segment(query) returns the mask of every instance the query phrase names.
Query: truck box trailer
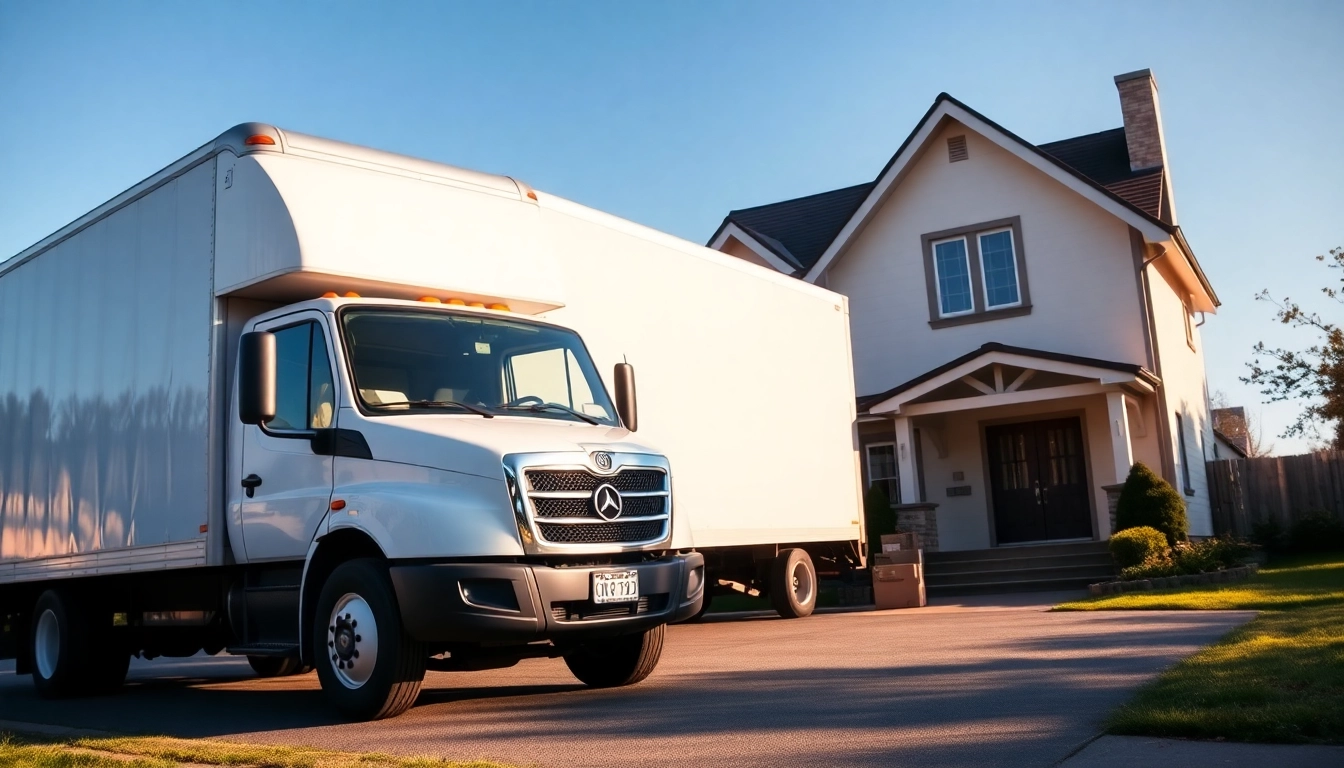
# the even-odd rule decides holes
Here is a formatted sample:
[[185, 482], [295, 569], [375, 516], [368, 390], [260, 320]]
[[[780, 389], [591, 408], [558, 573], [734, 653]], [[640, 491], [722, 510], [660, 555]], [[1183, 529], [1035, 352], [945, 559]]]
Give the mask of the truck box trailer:
[[561, 657], [579, 679], [595, 687], [636, 683], [657, 665], [665, 624], [699, 614], [708, 583], [770, 590], [786, 615], [804, 615], [816, 601], [814, 558], [854, 563], [861, 529], [846, 307], [842, 297], [532, 189], [521, 182], [250, 123], [237, 126], [0, 266], [0, 657], [12, 657], [45, 696], [115, 688], [124, 678], [130, 655], [245, 654], [259, 674], [282, 675], [316, 667], [323, 689], [342, 712], [361, 719], [396, 715], [413, 703], [425, 671], [505, 667], [531, 656]]

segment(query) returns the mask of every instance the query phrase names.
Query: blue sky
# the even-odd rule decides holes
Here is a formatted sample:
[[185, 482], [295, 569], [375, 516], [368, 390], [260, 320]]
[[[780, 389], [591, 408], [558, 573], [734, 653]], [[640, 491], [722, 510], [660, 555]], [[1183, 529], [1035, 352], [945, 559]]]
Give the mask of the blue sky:
[[[1272, 325], [1272, 308], [1251, 299], [1262, 287], [1338, 311], [1313, 297], [1326, 272], [1310, 258], [1344, 241], [1344, 3], [963, 2], [958, 4], [877, 2], [299, 3], [79, 3], [0, 1], [0, 259], [12, 255], [237, 122], [252, 120], [521, 178], [540, 188], [701, 243], [710, 236], [726, 211], [871, 180], [940, 91], [947, 91], [1021, 136], [1038, 143], [1120, 126], [1113, 75], [1149, 66], [1157, 74], [1179, 218], [1224, 304], [1203, 328], [1211, 387], [1260, 414], [1269, 438], [1292, 420], [1293, 405], [1262, 406], [1258, 394], [1238, 381], [1255, 339], [1295, 344], [1307, 339]], [[1281, 454], [1299, 451], [1304, 443], [1273, 438]]]

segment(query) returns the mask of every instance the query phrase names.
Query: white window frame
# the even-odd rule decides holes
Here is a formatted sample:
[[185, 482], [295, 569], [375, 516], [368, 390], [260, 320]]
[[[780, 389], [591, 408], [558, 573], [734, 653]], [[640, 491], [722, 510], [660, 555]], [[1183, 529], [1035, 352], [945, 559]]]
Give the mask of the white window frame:
[[[937, 295], [939, 318], [957, 317], [976, 313], [976, 304], [974, 296], [974, 283], [972, 279], [970, 245], [967, 235], [959, 235], [930, 243], [934, 273], [935, 288]], [[965, 273], [968, 284], [968, 293], [971, 305], [969, 309], [961, 311], [946, 313], [942, 311], [941, 276], [939, 268], [938, 249], [939, 245], [957, 241], [961, 241], [963, 245], [963, 257], [966, 267]]]
[[[1017, 246], [1011, 225], [973, 233], [977, 241], [977, 251], [981, 277], [982, 298], [985, 311], [991, 311], [1022, 306], [1023, 302], [1020, 272], [1017, 255]], [[1018, 297], [1016, 302], [992, 305], [989, 301], [987, 278], [982, 238], [988, 235], [998, 234], [1006, 231], [1009, 237], [1011, 262], [1013, 267], [1014, 281]]]
[[[894, 481], [892, 486], [897, 490], [895, 494], [888, 494], [888, 503], [894, 506], [900, 503], [900, 485], [899, 478], [900, 470], [898, 456], [895, 442], [891, 441], [867, 443], [864, 447], [865, 466], [867, 477], [866, 488], [871, 488], [874, 483], [880, 481]], [[890, 477], [874, 478], [872, 458], [872, 449], [882, 447], [891, 448], [895, 474]]]

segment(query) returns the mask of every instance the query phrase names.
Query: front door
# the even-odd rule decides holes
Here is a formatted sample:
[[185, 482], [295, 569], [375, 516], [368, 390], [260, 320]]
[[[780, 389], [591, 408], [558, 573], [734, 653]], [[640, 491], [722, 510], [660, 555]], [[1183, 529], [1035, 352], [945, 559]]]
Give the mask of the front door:
[[1093, 537], [1080, 421], [1077, 417], [989, 427], [986, 431], [990, 466], [990, 481], [997, 543], [1002, 544]]
[[329, 507], [333, 480], [333, 457], [314, 454], [311, 443], [312, 430], [334, 427], [335, 389], [324, 325], [319, 314], [310, 312], [287, 316], [257, 328], [273, 332], [276, 338], [276, 417], [264, 426], [245, 425], [240, 483], [252, 486], [241, 501], [243, 540], [249, 561], [303, 559]]

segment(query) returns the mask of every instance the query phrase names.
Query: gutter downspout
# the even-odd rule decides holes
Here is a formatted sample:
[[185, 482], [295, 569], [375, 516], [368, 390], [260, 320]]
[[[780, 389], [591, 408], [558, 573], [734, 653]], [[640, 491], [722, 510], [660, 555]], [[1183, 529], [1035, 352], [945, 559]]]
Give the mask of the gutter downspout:
[[1156, 386], [1157, 414], [1157, 428], [1162, 476], [1176, 488], [1177, 484], [1172, 435], [1160, 351], [1153, 312], [1150, 282], [1148, 278], [1148, 266], [1170, 253], [1165, 246], [1158, 245], [1159, 252], [1154, 256], [1146, 257], [1143, 236], [1135, 229], [1131, 227], [1130, 232], [1132, 250], [1136, 264], [1140, 296], [1145, 326], [1145, 339], [1151, 367], [1161, 382]]

